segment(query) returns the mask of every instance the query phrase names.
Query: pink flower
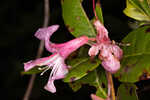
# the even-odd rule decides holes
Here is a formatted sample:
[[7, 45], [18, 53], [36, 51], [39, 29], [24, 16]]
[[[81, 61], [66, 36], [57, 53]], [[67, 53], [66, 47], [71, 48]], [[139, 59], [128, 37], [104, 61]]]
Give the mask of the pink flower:
[[95, 26], [98, 34], [97, 33], [96, 39], [96, 43], [93, 45], [92, 46], [89, 50], [88, 54], [90, 55], [88, 56], [96, 56], [99, 52], [100, 51], [99, 57], [102, 61], [102, 65], [104, 68], [105, 69], [110, 72], [113, 73], [114, 73], [120, 69], [120, 60], [122, 57], [123, 53], [122, 49], [118, 48], [120, 47], [118, 46], [117, 45], [112, 43], [113, 42], [109, 39], [108, 34], [108, 32], [105, 27], [101, 24], [99, 20], [96, 20], [94, 23]]
[[[32, 61], [32, 60], [26, 63], [24, 63], [24, 70], [27, 71], [31, 69], [36, 66], [41, 66], [45, 65], [48, 66], [43, 68], [45, 69], [42, 74], [46, 71], [50, 69], [52, 69], [50, 75], [48, 82], [44, 88], [49, 91], [53, 93], [57, 92], [56, 91], [56, 89], [54, 85], [54, 80], [60, 79], [65, 77], [65, 76], [68, 72], [68, 67], [70, 67], [65, 64], [65, 59], [73, 52], [79, 48], [81, 46], [87, 43], [89, 39], [88, 38], [87, 36], [82, 36], [78, 38], [71, 40], [65, 43], [60, 44], [56, 44], [49, 41], [50, 38], [53, 33], [57, 30], [59, 26], [57, 25], [53, 25], [47, 28], [40, 28], [35, 34], [35, 35], [38, 39], [46, 41], [45, 42], [45, 46], [48, 51], [54, 53], [51, 56], [37, 59]], [[42, 67], [41, 69], [43, 69]]]

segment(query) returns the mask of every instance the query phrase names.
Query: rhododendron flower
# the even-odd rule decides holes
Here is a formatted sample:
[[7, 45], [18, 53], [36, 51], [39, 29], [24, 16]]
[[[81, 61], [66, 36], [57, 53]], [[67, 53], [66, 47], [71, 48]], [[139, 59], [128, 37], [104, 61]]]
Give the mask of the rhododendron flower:
[[118, 48], [120, 47], [118, 46], [112, 42], [108, 36], [108, 32], [105, 27], [101, 24], [99, 20], [96, 20], [94, 23], [95, 26], [98, 34], [97, 33], [96, 39], [96, 43], [92, 45], [92, 46], [89, 50], [89, 52], [88, 52], [90, 56], [96, 56], [99, 52], [100, 51], [99, 57], [102, 61], [102, 66], [108, 71], [112, 73], [114, 73], [118, 70], [120, 69], [120, 60], [122, 57], [123, 53], [122, 49]]
[[[45, 69], [42, 74], [49, 69], [52, 69], [50, 75], [47, 85], [44, 88], [49, 91], [53, 93], [56, 92], [56, 89], [54, 85], [54, 80], [60, 79], [65, 77], [65, 76], [68, 72], [68, 67], [70, 67], [65, 64], [65, 59], [73, 52], [79, 48], [81, 46], [87, 43], [89, 39], [87, 36], [82, 36], [78, 38], [71, 40], [65, 43], [60, 44], [56, 44], [49, 41], [50, 38], [53, 33], [57, 30], [59, 26], [57, 25], [53, 25], [47, 28], [40, 28], [35, 34], [35, 35], [38, 39], [46, 41], [45, 42], [45, 46], [48, 51], [52, 53], [52, 55], [48, 57], [40, 58], [32, 61], [32, 60], [26, 63], [24, 63], [24, 70], [27, 71], [31, 69], [36, 66], [41, 66], [45, 65], [48, 66], [43, 68]], [[43, 69], [42, 67], [41, 69]]]

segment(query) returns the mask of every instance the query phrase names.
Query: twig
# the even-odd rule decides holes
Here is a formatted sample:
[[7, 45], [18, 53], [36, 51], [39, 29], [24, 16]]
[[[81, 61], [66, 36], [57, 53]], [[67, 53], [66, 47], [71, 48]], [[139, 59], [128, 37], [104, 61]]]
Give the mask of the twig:
[[108, 82], [108, 98], [109, 98], [110, 94], [112, 99], [110, 100], [115, 100], [115, 92], [114, 88], [113, 81], [111, 73], [106, 71], [107, 78]]
[[[49, 0], [44, 0], [44, 20], [43, 27], [47, 27], [49, 22], [49, 14], [50, 16], [49, 11], [50, 13], [49, 4]], [[34, 73], [31, 77], [29, 82], [28, 85], [27, 89], [24, 95], [23, 100], [29, 100], [30, 95], [33, 87], [34, 81], [36, 77], [36, 76]], [[42, 39], [39, 45], [39, 48], [38, 49], [36, 58], [40, 58], [42, 55], [44, 47], [44, 42]]]

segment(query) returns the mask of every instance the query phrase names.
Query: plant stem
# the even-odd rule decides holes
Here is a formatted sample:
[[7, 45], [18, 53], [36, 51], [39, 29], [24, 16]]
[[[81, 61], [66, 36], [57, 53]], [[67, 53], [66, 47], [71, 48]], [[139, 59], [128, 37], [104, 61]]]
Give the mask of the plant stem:
[[98, 19], [95, 8], [95, 0], [93, 0], [93, 11], [96, 18], [97, 19]]
[[111, 93], [111, 97], [112, 99], [110, 100], [115, 100], [115, 93], [114, 86], [113, 82], [112, 75], [111, 73], [106, 71], [107, 78], [108, 82], [108, 97], [110, 97], [110, 93]]
[[[50, 13], [48, 12], [50, 12], [49, 5], [49, 0], [44, 0], [44, 18], [43, 27], [47, 27], [49, 22], [49, 17]], [[27, 89], [24, 95], [23, 100], [29, 100], [30, 95], [33, 87], [34, 81], [36, 77], [36, 76], [34, 73], [31, 77], [29, 82], [28, 85]], [[44, 42], [42, 39], [39, 45], [39, 48], [38, 49], [36, 58], [40, 58], [42, 55], [44, 48]]]

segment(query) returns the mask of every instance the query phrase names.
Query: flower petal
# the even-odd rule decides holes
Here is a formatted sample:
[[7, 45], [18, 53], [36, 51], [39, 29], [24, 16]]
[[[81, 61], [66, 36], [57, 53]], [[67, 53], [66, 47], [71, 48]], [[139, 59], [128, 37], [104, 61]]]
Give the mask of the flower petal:
[[54, 80], [50, 79], [52, 80], [49, 80], [47, 84], [45, 85], [44, 89], [45, 89], [50, 92], [53, 93], [57, 92], [56, 91], [56, 87], [54, 85]]
[[120, 60], [121, 59], [123, 55], [123, 51], [122, 50], [119, 46], [115, 45], [111, 45], [111, 50], [115, 57]]
[[40, 58], [39, 58], [35, 60], [32, 60], [28, 62], [24, 63], [24, 70], [27, 71], [31, 69], [36, 66], [41, 66], [50, 64], [53, 60], [57, 59], [55, 55], [57, 54], [54, 54], [48, 57]]
[[50, 74], [49, 79], [47, 84], [44, 88], [49, 91], [53, 93], [56, 92], [56, 89], [54, 85], [54, 80], [60, 79], [64, 78], [67, 73], [68, 73], [68, 69], [65, 63], [64, 64], [64, 59], [58, 54], [54, 55], [58, 58], [56, 59], [51, 63], [48, 65], [48, 66], [52, 68], [52, 70]]
[[100, 56], [101, 60], [103, 60], [111, 55], [111, 50], [110, 52], [109, 45], [107, 44], [101, 44], [100, 47], [101, 52], [100, 53], [99, 58]]
[[52, 66], [52, 70], [50, 76], [50, 81], [52, 77], [53, 80], [58, 79], [64, 78], [67, 73], [68, 73], [68, 69], [64, 61], [65, 59], [58, 54], [56, 55], [57, 57], [58, 58], [47, 66], [51, 66], [50, 67]]
[[108, 58], [102, 61], [102, 65], [104, 68], [106, 70], [112, 73], [113, 73], [117, 72], [120, 68], [120, 61], [117, 59], [112, 55], [111, 54]]
[[35, 32], [35, 37], [36, 37], [41, 40], [45, 40], [46, 38], [49, 39], [52, 34], [59, 28], [59, 25], [53, 25], [51, 26], [46, 28], [42, 28], [38, 29], [36, 33]]
[[[83, 36], [79, 37], [75, 39], [69, 41], [65, 43], [64, 42], [64, 47], [60, 48], [60, 55], [65, 58], [67, 58], [69, 55], [80, 47], [87, 43], [89, 39], [87, 36]], [[57, 48], [57, 45], [56, 46]]]
[[109, 38], [107, 29], [104, 27], [104, 24], [103, 26], [99, 20], [96, 20], [94, 23], [96, 29], [98, 34], [97, 33], [96, 39], [98, 43], [106, 42], [110, 42], [110, 39]]
[[47, 28], [43, 28], [37, 29], [39, 30], [35, 33], [35, 37], [36, 37], [41, 40], [45, 40], [45, 45], [46, 49], [50, 52], [55, 53], [58, 51], [55, 47], [55, 44], [50, 42], [50, 38], [53, 33], [59, 28], [59, 25], [53, 25]]
[[99, 49], [98, 46], [94, 45], [89, 49], [88, 54], [90, 56], [95, 56], [99, 53]]

